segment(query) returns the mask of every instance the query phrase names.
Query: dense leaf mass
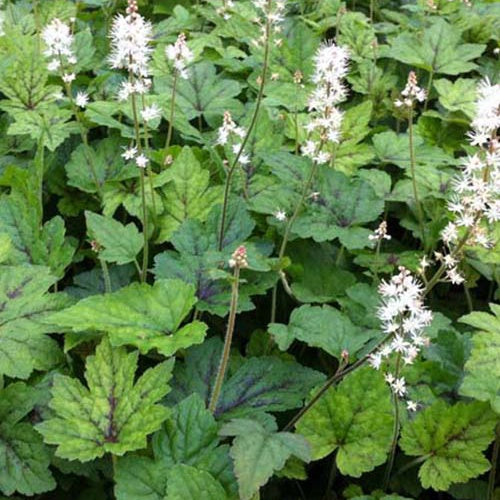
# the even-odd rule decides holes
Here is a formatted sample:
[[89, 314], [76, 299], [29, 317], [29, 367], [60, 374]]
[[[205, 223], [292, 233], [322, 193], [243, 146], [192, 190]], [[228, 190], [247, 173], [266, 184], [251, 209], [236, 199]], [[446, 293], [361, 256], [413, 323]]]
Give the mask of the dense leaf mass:
[[0, 0], [0, 498], [48, 500], [492, 500], [500, 499], [500, 103], [500, 2], [485, 0]]

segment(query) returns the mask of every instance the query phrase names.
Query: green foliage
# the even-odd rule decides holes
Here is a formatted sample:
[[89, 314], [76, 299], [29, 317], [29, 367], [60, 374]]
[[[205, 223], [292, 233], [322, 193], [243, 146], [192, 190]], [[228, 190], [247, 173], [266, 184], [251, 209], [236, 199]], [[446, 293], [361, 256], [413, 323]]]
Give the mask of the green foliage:
[[238, 480], [240, 499], [245, 500], [250, 500], [260, 487], [264, 485], [272, 475], [274, 471], [278, 471], [283, 468], [287, 459], [292, 455], [306, 462], [310, 460], [310, 451], [306, 440], [300, 436], [285, 432], [278, 432], [274, 423], [264, 426], [258, 421], [247, 419], [235, 419], [225, 425], [220, 431], [223, 436], [235, 436], [230, 454], [234, 462], [235, 473]]
[[297, 432], [305, 437], [312, 446], [312, 457], [316, 460], [324, 457], [337, 450], [336, 460], [338, 468], [343, 474], [358, 477], [365, 472], [372, 470], [378, 465], [384, 463], [390, 446], [393, 426], [393, 412], [389, 390], [381, 374], [369, 368], [363, 368], [346, 377], [339, 385], [337, 389], [331, 388], [323, 398], [296, 424]]
[[419, 470], [419, 477], [423, 487], [438, 490], [447, 490], [452, 483], [461, 483], [479, 475], [488, 470], [491, 465], [482, 453], [488, 446], [494, 438], [497, 419], [494, 413], [483, 403], [458, 403], [453, 406], [449, 406], [443, 401], [438, 401], [430, 407], [421, 412], [413, 421], [409, 422], [403, 427], [400, 444], [404, 452], [410, 456], [421, 457], [423, 464]]
[[465, 395], [483, 401], [490, 401], [492, 408], [500, 415], [500, 366], [498, 362], [500, 355], [500, 306], [493, 304], [489, 304], [493, 314], [482, 312], [474, 312], [463, 317], [459, 320], [480, 330], [474, 334], [472, 341], [473, 346], [470, 358], [465, 365], [465, 376], [459, 392]]
[[50, 322], [67, 331], [78, 332], [94, 330], [109, 334], [111, 343], [117, 346], [128, 344], [136, 345], [144, 354], [154, 348], [167, 357], [178, 350], [203, 341], [207, 326], [197, 320], [182, 327], [181, 325], [196, 301], [193, 287], [179, 280], [159, 280], [153, 286], [135, 283], [110, 294], [93, 296], [83, 299], [73, 306], [50, 316]]
[[46, 443], [57, 445], [56, 454], [60, 457], [72, 460], [88, 461], [108, 453], [119, 455], [145, 447], [147, 435], [157, 430], [168, 415], [168, 409], [157, 403], [170, 389], [167, 383], [170, 378], [173, 365], [173, 361], [166, 361], [148, 370], [134, 382], [138, 356], [137, 352], [129, 353], [123, 348], [113, 348], [105, 337], [96, 350], [96, 354], [87, 358], [85, 376], [88, 388], [76, 379], [68, 376], [56, 375], [51, 392], [52, 398], [49, 404], [54, 413], [52, 417], [37, 425], [37, 429], [43, 436]]

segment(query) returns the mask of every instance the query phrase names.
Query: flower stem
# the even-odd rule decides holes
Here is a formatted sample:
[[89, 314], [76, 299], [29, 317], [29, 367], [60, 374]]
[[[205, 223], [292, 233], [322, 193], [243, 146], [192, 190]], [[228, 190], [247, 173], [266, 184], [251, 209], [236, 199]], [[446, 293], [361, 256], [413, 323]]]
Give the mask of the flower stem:
[[[235, 157], [228, 170], [226, 178], [220, 227], [218, 241], [218, 251], [222, 250], [225, 228], [225, 222], [227, 215], [231, 178], [241, 156], [252, 132], [255, 126], [263, 97], [264, 90], [268, 71], [270, 50], [271, 24], [268, 16], [266, 20], [264, 53], [263, 68], [260, 77], [260, 83], [254, 111], [251, 121], [246, 134]], [[271, 9], [271, 0], [267, 0], [268, 9]]]
[[169, 120], [168, 128], [165, 146], [164, 151], [165, 161], [168, 155], [168, 150], [170, 146], [172, 137], [175, 108], [176, 94], [177, 87], [178, 73], [175, 69], [174, 71], [171, 100], [171, 106]]
[[[148, 217], [146, 201], [145, 184], [145, 176], [144, 169], [140, 168], [140, 184], [142, 205], [143, 219], [142, 218], [144, 243], [143, 256], [143, 262], [140, 276], [142, 283], [146, 281], [149, 254], [148, 227]], [[133, 92], [131, 98], [134, 122], [135, 138], [139, 154], [142, 154], [142, 149], [139, 125], [137, 107], [136, 97]]]
[[410, 164], [414, 199], [416, 207], [418, 220], [421, 234], [422, 238], [422, 243], [425, 250], [425, 243], [424, 220], [422, 209], [419, 199], [417, 187], [416, 176], [416, 172], [414, 144], [413, 119], [413, 110], [411, 107], [408, 122], [409, 141], [410, 159]]
[[432, 87], [434, 72], [432, 69], [429, 74], [429, 78], [427, 87], [426, 92], [425, 100], [424, 105], [424, 111], [428, 110], [427, 109], [429, 98], [429, 97]]
[[109, 271], [107, 264], [104, 259], [99, 259], [101, 264], [103, 275], [104, 285], [105, 289], [105, 293], [111, 293], [112, 291], [111, 281]]
[[43, 188], [44, 166], [44, 145], [43, 134], [38, 143], [37, 148], [34, 160], [35, 174], [35, 178], [37, 179], [38, 187], [39, 216], [39, 223], [41, 228], [43, 221]]
[[[147, 171], [150, 188], [151, 193], [151, 197], [153, 212], [153, 225], [156, 225], [156, 219], [157, 213], [155, 197], [155, 193], [153, 183], [153, 178], [151, 165], [149, 162], [147, 166]], [[149, 130], [146, 122], [144, 119], [143, 129], [144, 127], [144, 139], [146, 154], [149, 159]], [[145, 102], [144, 95], [142, 95], [142, 110], [146, 109], [145, 108]]]
[[213, 390], [211, 396], [209, 404], [209, 410], [212, 414], [215, 413], [229, 360], [230, 351], [234, 329], [238, 303], [239, 281], [240, 268], [238, 265], [234, 267], [234, 272], [229, 316], [226, 333], [223, 351], [221, 357]]
[[[393, 389], [392, 396], [394, 408], [394, 420], [393, 433], [390, 451], [389, 455], [389, 459], [386, 466], [385, 475], [384, 473], [383, 491], [386, 491], [388, 487], [394, 462], [400, 427], [399, 408], [399, 404], [398, 397], [395, 391]], [[396, 379], [399, 378], [401, 367], [401, 353], [398, 353], [396, 364], [395, 375]]]

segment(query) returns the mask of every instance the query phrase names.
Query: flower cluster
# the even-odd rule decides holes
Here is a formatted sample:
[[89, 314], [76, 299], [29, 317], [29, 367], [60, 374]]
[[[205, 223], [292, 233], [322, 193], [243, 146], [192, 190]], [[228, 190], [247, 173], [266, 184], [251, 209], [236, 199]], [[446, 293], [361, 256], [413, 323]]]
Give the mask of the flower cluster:
[[374, 232], [374, 233], [368, 236], [369, 241], [380, 241], [384, 239], [389, 240], [391, 239], [391, 236], [388, 234], [387, 229], [387, 223], [386, 221], [382, 221], [379, 226]]
[[401, 93], [401, 99], [397, 99], [394, 103], [396, 107], [401, 107], [405, 106], [411, 108], [415, 101], [421, 102], [425, 101], [426, 97], [426, 91], [420, 87], [418, 85], [416, 74], [412, 71], [410, 71], [408, 77], [407, 83], [404, 89]]
[[[254, 44], [258, 46], [266, 44], [271, 33], [281, 33], [281, 24], [284, 20], [285, 4], [285, 0], [253, 0], [254, 6], [258, 9], [259, 13], [255, 21], [260, 27], [261, 31], [261, 35], [258, 39], [254, 40]], [[283, 41], [279, 38], [275, 38], [274, 41], [275, 45], [280, 46]]]
[[44, 55], [50, 59], [47, 67], [49, 71], [61, 71], [61, 75], [64, 82], [68, 84], [72, 82], [76, 77], [75, 72], [68, 71], [68, 67], [76, 64], [77, 60], [73, 47], [74, 39], [70, 26], [55, 17], [42, 31], [41, 36], [45, 46]]
[[121, 156], [126, 160], [135, 160], [137, 167], [142, 168], [140, 169], [145, 169], [149, 163], [149, 160], [146, 155], [139, 151], [136, 146], [131, 146], [125, 150]]
[[122, 83], [118, 96], [119, 100], [126, 100], [132, 93], [143, 94], [149, 90], [151, 83], [149, 76], [149, 63], [152, 51], [150, 44], [152, 37], [152, 25], [139, 14], [136, 0], [129, 0], [126, 16], [119, 14], [114, 18], [111, 30], [111, 52], [109, 60], [113, 69], [125, 69], [135, 77], [135, 81], [126, 81]]
[[186, 43], [186, 38], [183, 32], [178, 37], [175, 43], [167, 46], [165, 52], [167, 59], [173, 62], [174, 69], [182, 78], [187, 79], [188, 77], [188, 73], [186, 67], [193, 59], [193, 53], [188, 47]]
[[244, 268], [248, 267], [247, 251], [245, 246], [241, 245], [234, 251], [229, 261], [229, 266], [232, 268]]
[[313, 80], [316, 86], [309, 99], [308, 107], [312, 117], [306, 127], [309, 137], [302, 149], [302, 153], [320, 164], [328, 162], [331, 154], [321, 150], [326, 143], [338, 143], [340, 139], [340, 130], [343, 113], [335, 106], [346, 98], [347, 92], [342, 80], [347, 75], [349, 56], [347, 50], [331, 42], [321, 45], [315, 57], [315, 69]]
[[[428, 339], [424, 334], [425, 328], [430, 325], [433, 316], [431, 311], [424, 306], [424, 290], [422, 285], [405, 267], [399, 267], [399, 273], [387, 281], [382, 281], [378, 288], [382, 301], [377, 314], [382, 322], [383, 331], [391, 336], [390, 340], [377, 351], [371, 354], [369, 362], [374, 368], [379, 369], [383, 361], [395, 352], [399, 354], [405, 364], [412, 364], [419, 352], [422, 346], [428, 344]], [[401, 388], [396, 392], [402, 392]]]
[[[218, 128], [218, 135], [216, 143], [223, 146], [231, 141], [231, 146], [233, 154], [237, 155], [242, 147], [242, 143], [241, 140], [246, 136], [246, 130], [242, 127], [236, 125], [229, 111], [225, 111], [224, 114], [222, 126]], [[246, 165], [251, 161], [248, 155], [242, 152], [239, 156], [239, 163], [242, 165]], [[233, 137], [237, 139], [237, 142], [232, 142]]]
[[493, 85], [486, 79], [479, 84], [475, 116], [472, 122], [472, 131], [468, 134], [471, 144], [480, 147], [476, 153], [468, 156], [463, 161], [460, 175], [453, 182], [453, 194], [448, 205], [449, 210], [454, 214], [454, 220], [448, 223], [442, 233], [442, 239], [451, 255], [441, 257], [450, 261], [449, 268], [452, 272], [450, 280], [458, 283], [462, 282], [451, 279], [456, 276], [456, 256], [454, 251], [461, 240], [459, 232], [461, 228], [466, 229], [462, 244], [473, 245], [479, 245], [489, 249], [492, 245], [492, 241], [488, 236], [486, 227], [482, 222], [492, 224], [500, 221], [500, 149], [497, 131], [500, 126], [500, 84]]

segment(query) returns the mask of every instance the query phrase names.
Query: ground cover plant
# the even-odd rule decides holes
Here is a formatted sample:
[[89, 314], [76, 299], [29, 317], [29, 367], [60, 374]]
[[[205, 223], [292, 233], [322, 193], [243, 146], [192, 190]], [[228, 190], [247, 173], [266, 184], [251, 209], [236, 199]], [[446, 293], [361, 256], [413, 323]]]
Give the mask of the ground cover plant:
[[0, 490], [1, 498], [157, 500], [318, 499], [383, 500], [426, 499], [499, 500], [497, 472], [500, 428], [500, 313], [499, 298], [500, 172], [500, 4], [494, 1], [424, 0], [164, 0], [4, 0], [0, 7]]

